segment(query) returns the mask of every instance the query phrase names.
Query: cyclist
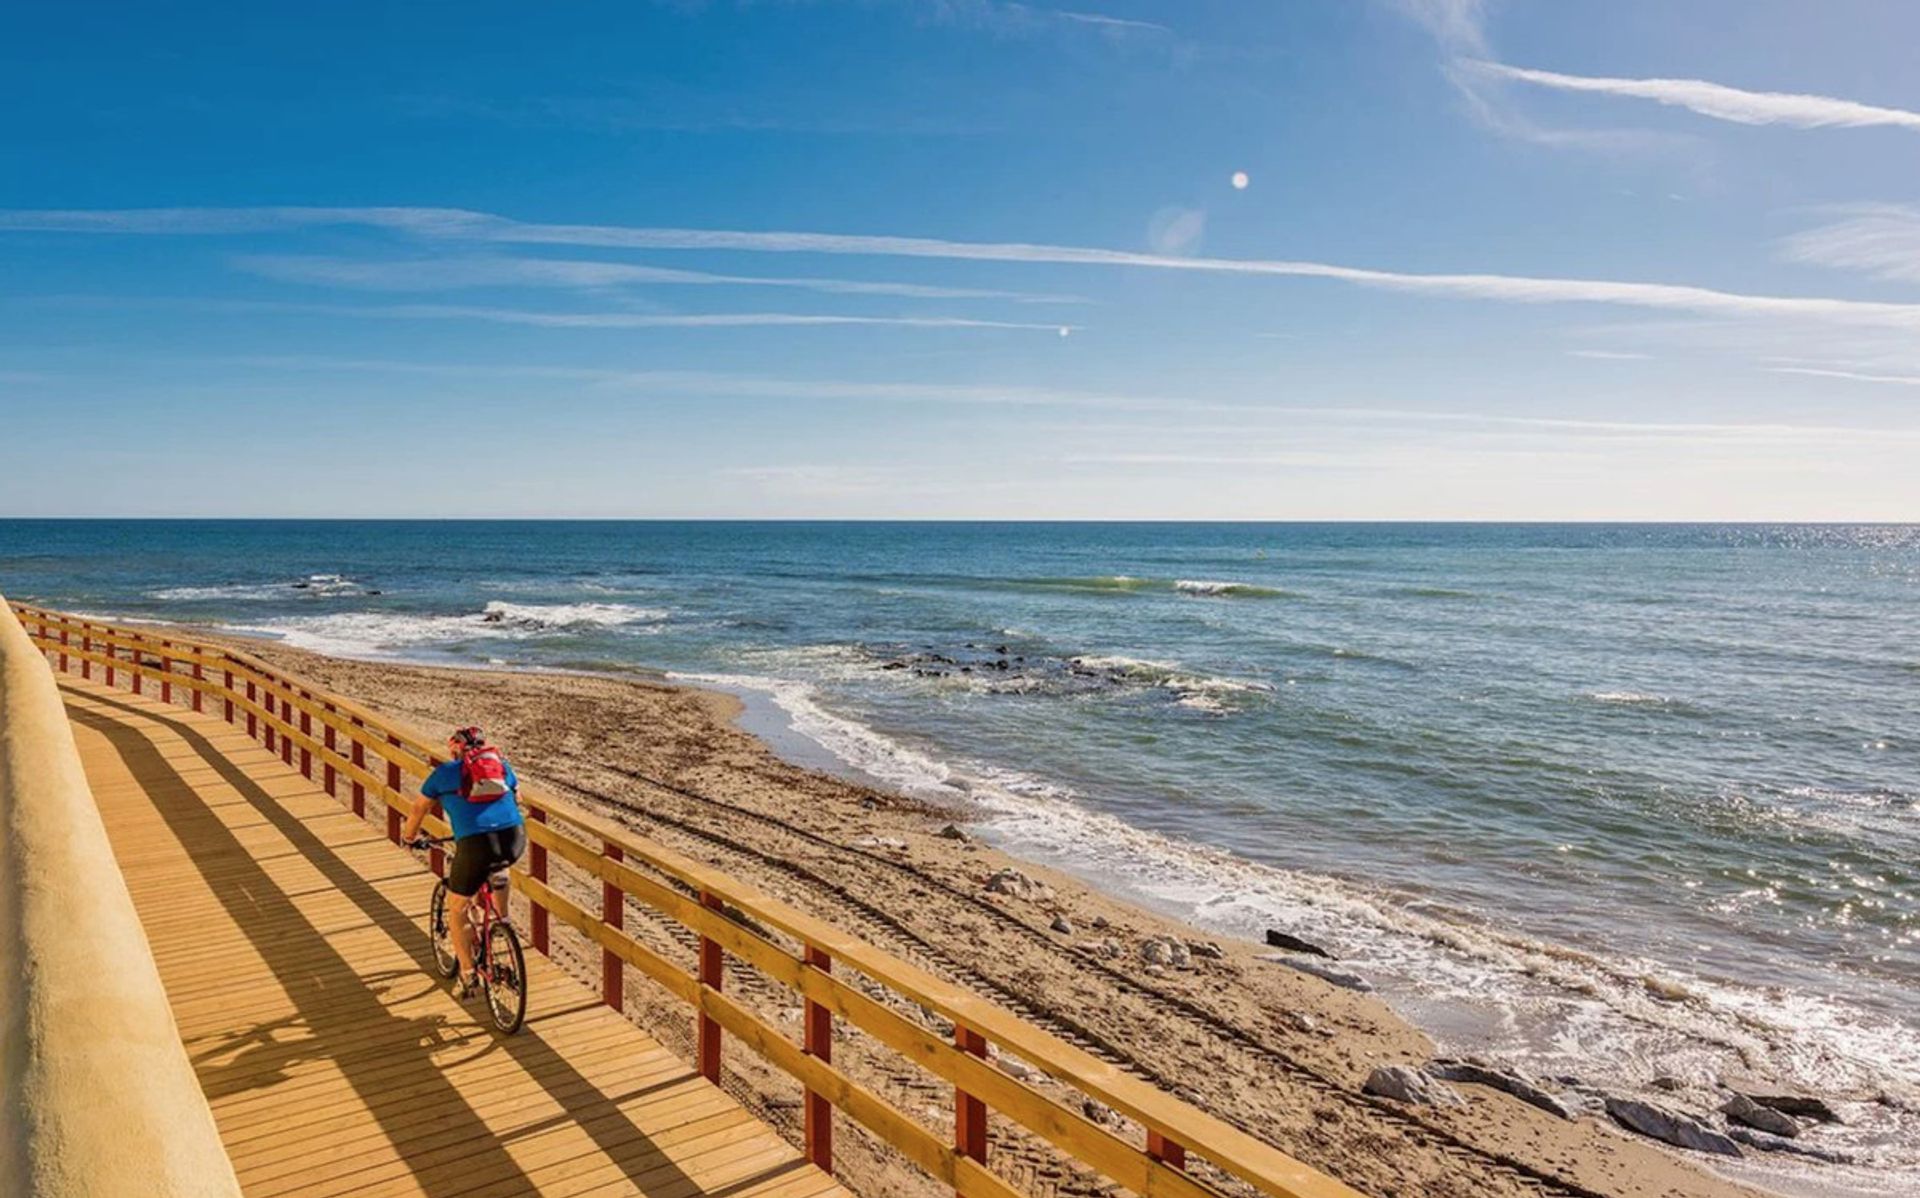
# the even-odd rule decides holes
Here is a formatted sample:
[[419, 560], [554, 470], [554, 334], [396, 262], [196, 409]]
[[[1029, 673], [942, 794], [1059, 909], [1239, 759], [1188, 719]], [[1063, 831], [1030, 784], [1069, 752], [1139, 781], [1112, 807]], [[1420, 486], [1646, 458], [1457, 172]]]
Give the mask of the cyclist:
[[[445, 878], [449, 894], [446, 915], [460, 970], [455, 989], [464, 998], [478, 990], [466, 911], [468, 904], [493, 873], [507, 869], [524, 853], [527, 842], [523, 818], [517, 802], [517, 776], [498, 749], [488, 745], [479, 727], [456, 729], [448, 738], [449, 760], [438, 765], [424, 782], [403, 830], [402, 842], [417, 848], [424, 844], [419, 832], [426, 815], [438, 802], [451, 825], [456, 845]], [[496, 895], [500, 916], [505, 919], [508, 894], [504, 888]]]

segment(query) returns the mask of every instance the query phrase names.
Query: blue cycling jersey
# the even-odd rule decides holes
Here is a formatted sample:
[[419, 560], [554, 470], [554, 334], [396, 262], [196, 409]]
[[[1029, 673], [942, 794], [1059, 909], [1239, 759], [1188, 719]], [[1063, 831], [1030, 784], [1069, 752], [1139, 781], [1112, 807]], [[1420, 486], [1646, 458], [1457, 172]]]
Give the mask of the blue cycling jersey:
[[508, 793], [488, 802], [471, 802], [461, 797], [461, 769], [458, 761], [446, 761], [437, 766], [426, 779], [421, 788], [422, 795], [439, 801], [457, 839], [522, 825], [524, 821], [517, 802], [517, 777], [510, 763], [505, 766]]

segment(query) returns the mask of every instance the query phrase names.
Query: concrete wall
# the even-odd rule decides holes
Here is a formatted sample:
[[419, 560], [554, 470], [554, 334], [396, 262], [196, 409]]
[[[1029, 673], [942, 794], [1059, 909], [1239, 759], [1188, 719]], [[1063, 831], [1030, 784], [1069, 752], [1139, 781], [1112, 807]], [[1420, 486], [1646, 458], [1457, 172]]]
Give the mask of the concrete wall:
[[110, 847], [48, 663], [0, 598], [0, 1195], [40, 1198], [238, 1196], [238, 1186], [175, 1025], [142, 928]]

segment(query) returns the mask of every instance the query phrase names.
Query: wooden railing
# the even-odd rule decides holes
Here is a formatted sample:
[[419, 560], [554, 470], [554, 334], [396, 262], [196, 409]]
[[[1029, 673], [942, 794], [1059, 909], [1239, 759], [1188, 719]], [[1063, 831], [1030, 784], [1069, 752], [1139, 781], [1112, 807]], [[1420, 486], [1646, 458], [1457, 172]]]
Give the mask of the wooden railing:
[[[988, 1112], [998, 1113], [1126, 1189], [1155, 1198], [1217, 1198], [1221, 1190], [1194, 1172], [1201, 1159], [1222, 1177], [1276, 1198], [1358, 1198], [1357, 1191], [999, 1007], [768, 895], [612, 822], [522, 786], [531, 850], [514, 883], [531, 905], [530, 938], [536, 951], [551, 952], [551, 920], [574, 928], [601, 951], [602, 998], [618, 1010], [624, 1006], [624, 969], [633, 968], [694, 1008], [697, 1069], [713, 1082], [720, 1080], [722, 1037], [729, 1034], [804, 1086], [804, 1144], [809, 1159], [832, 1171], [832, 1112], [838, 1110], [964, 1198], [1014, 1198], [1019, 1192], [989, 1169]], [[245, 723], [248, 733], [337, 798], [343, 782], [354, 812], [365, 817], [369, 801], [384, 808], [387, 836], [396, 840], [419, 781], [441, 760], [432, 745], [393, 722], [246, 653], [201, 641], [14, 605], [20, 620], [57, 669]], [[845, 1021], [954, 1087], [954, 1134], [950, 1144], [832, 1065], [833, 1021]], [[724, 991], [729, 956], [796, 992], [805, 1004], [799, 1043]], [[1140, 1125], [1145, 1143], [1134, 1143], [1000, 1069], [987, 1058], [991, 1043]], [[629, 898], [670, 918], [698, 935], [697, 963], [691, 972], [625, 931], [623, 913]], [[836, 966], [858, 973], [952, 1025], [950, 1042], [835, 973]], [[554, 859], [577, 872], [572, 881], [601, 886], [597, 913], [561, 893]], [[436, 851], [429, 864], [439, 873], [445, 864]], [[798, 945], [790, 951], [768, 931]]]

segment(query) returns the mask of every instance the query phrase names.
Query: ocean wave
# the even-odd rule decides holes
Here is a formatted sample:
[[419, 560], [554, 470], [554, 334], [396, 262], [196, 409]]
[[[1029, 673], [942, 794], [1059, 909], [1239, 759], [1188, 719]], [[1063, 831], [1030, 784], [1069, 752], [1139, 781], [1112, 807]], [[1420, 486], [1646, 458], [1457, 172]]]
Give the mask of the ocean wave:
[[1180, 579], [1173, 582], [1173, 590], [1183, 594], [1202, 597], [1246, 598], [1275, 598], [1288, 596], [1290, 592], [1275, 588], [1237, 581], [1201, 580]]
[[486, 604], [481, 618], [483, 622], [535, 629], [552, 629], [583, 626], [612, 627], [642, 623], [655, 623], [668, 619], [672, 614], [669, 609], [612, 603], [585, 603], [540, 605], [491, 601]]
[[1104, 575], [1100, 576], [1017, 578], [1001, 580], [1004, 584], [1018, 588], [1125, 595], [1151, 593], [1174, 594], [1195, 598], [1275, 598], [1294, 597], [1295, 593], [1274, 587], [1232, 580], [1174, 579], [1145, 578], [1127, 575]]
[[1621, 705], [1644, 706], [1665, 706], [1669, 701], [1666, 697], [1647, 693], [1627, 691], [1601, 691], [1587, 693], [1585, 697], [1595, 702]]
[[249, 602], [293, 599], [303, 597], [331, 597], [360, 596], [381, 593], [361, 582], [339, 574], [321, 573], [281, 582], [175, 586], [147, 591], [145, 597], [164, 602], [239, 601]]
[[267, 635], [310, 651], [352, 657], [394, 657], [410, 650], [444, 648], [463, 643], [490, 640], [523, 640], [572, 631], [616, 628], [628, 633], [658, 633], [672, 613], [666, 609], [613, 604], [533, 605], [491, 601], [481, 611], [456, 614], [428, 614], [379, 611], [347, 611], [315, 616], [289, 616], [235, 629]]

